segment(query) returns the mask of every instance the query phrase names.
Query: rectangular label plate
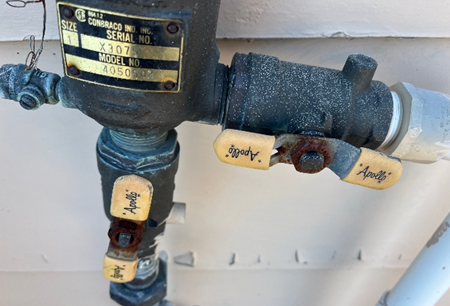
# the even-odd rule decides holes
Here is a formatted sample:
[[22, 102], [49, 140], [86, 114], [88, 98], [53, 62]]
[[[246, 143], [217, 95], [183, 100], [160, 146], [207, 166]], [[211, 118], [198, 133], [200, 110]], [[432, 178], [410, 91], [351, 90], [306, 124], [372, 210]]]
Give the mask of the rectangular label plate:
[[65, 67], [65, 73], [68, 77], [105, 86], [125, 89], [176, 93], [180, 91], [184, 34], [183, 22], [179, 20], [153, 18], [134, 16], [65, 3], [58, 3], [58, 12], [61, 42]]

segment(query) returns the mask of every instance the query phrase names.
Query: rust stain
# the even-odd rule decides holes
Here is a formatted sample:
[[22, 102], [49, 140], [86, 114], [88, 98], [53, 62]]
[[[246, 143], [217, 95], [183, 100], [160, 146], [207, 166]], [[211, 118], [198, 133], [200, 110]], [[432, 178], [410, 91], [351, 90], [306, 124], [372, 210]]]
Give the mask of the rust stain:
[[[277, 149], [279, 155], [278, 162], [283, 163], [293, 164], [297, 171], [311, 174], [320, 172], [330, 164], [332, 160], [329, 147], [327, 142], [319, 137], [306, 136], [298, 135], [289, 135], [284, 141], [282, 146]], [[324, 162], [323, 167], [319, 169], [311, 170], [303, 169], [301, 165], [300, 160], [303, 155], [309, 152], [317, 152], [321, 154], [324, 158]]]
[[81, 73], [79, 69], [76, 65], [72, 63], [68, 63], [67, 67], [67, 71], [70, 75], [75, 76], [81, 75], [79, 74]]
[[[140, 242], [142, 241], [145, 221], [134, 221], [115, 217], [108, 232], [108, 235], [110, 239], [110, 246], [109, 244], [107, 255], [118, 258], [123, 259], [127, 259], [132, 260], [136, 257]], [[121, 233], [125, 233], [131, 235], [131, 239], [128, 247], [123, 247], [119, 245], [118, 238]]]

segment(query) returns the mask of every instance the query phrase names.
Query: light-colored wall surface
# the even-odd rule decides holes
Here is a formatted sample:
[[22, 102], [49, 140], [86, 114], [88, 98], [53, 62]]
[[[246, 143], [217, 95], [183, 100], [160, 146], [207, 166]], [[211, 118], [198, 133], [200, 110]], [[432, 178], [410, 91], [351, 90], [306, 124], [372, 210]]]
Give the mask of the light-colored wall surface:
[[[419, 165], [405, 162], [404, 177], [398, 185], [387, 191], [372, 191], [340, 182], [329, 170], [313, 176], [296, 173], [293, 167], [282, 165], [265, 172], [232, 167], [221, 163], [214, 154], [212, 144], [221, 128], [185, 123], [178, 130], [182, 151], [174, 200], [188, 203], [186, 225], [169, 225], [162, 246], [169, 254], [169, 298], [179, 306], [251, 305], [316, 306], [349, 306], [374, 305], [381, 294], [393, 285], [450, 210], [448, 181], [450, 164], [444, 161], [430, 165]], [[115, 305], [108, 297], [108, 282], [101, 277], [102, 258], [108, 243], [107, 232], [109, 224], [103, 213], [99, 176], [96, 169], [95, 144], [101, 127], [78, 111], [65, 109], [60, 106], [45, 106], [35, 112], [27, 112], [14, 102], [0, 100], [0, 305]], [[442, 1], [419, 2], [357, 1], [334, 2], [330, 1], [237, 1], [224, 1], [218, 35], [236, 37], [281, 37], [326, 36], [343, 31], [352, 36], [416, 36], [448, 37], [450, 33], [445, 18], [450, 6]], [[234, 52], [258, 52], [277, 56], [284, 60], [341, 69], [348, 54], [360, 52], [378, 59], [379, 68], [375, 78], [391, 85], [399, 81], [407, 81], [424, 88], [450, 93], [450, 39], [401, 39], [354, 39], [220, 40], [221, 62], [229, 64]], [[24, 24], [18, 10], [0, 10], [0, 40], [15, 40], [39, 30], [39, 7], [33, 6], [33, 16]], [[0, 64], [23, 62], [28, 51], [28, 42], [0, 43]], [[40, 69], [62, 74], [59, 43], [49, 42], [40, 61]], [[196, 262], [194, 269], [173, 264], [173, 256], [194, 251]], [[57, 38], [54, 16], [49, 16], [50, 37]], [[448, 294], [438, 306], [450, 305]], [[237, 263], [229, 265], [234, 252]]]
[[[418, 1], [400, 0], [391, 1], [387, 0], [347, 0], [343, 1], [319, 0], [223, 0], [219, 18], [218, 37], [237, 38], [287, 38], [340, 37], [344, 36], [357, 37], [450, 37], [450, 28], [447, 23], [450, 15], [450, 2], [439, 0]], [[0, 20], [2, 20], [2, 33], [0, 41], [21, 40], [26, 36], [31, 34], [41, 37], [42, 9], [40, 4], [29, 5], [25, 8], [19, 9], [10, 8], [1, 1], [0, 6]], [[48, 24], [47, 39], [55, 39], [59, 37], [56, 20], [55, 0], [47, 1], [48, 9]]]
[[[405, 162], [404, 177], [397, 186], [382, 192], [365, 189], [340, 182], [329, 170], [313, 176], [298, 173], [290, 166], [277, 166], [266, 172], [232, 167], [221, 163], [214, 154], [212, 144], [221, 128], [185, 122], [178, 130], [182, 152], [174, 200], [188, 202], [188, 211], [186, 225], [169, 225], [162, 246], [170, 255], [169, 296], [178, 305], [263, 305], [354, 306], [374, 304], [383, 291], [391, 287], [431, 235], [450, 209], [450, 191], [447, 187], [450, 163], [444, 161], [431, 165], [421, 165]], [[100, 183], [95, 160], [95, 143], [101, 127], [77, 111], [65, 109], [60, 106], [45, 106], [35, 112], [27, 112], [11, 101], [0, 101], [1, 172], [0, 215], [1, 251], [0, 272], [0, 305], [26, 305], [27, 301], [42, 301], [40, 305], [114, 305], [109, 300], [106, 281], [101, 276], [102, 257], [106, 249], [108, 223], [103, 213], [100, 191]], [[219, 41], [223, 63], [229, 63], [234, 52], [257, 52], [276, 55], [282, 59], [340, 69], [349, 53], [358, 52], [373, 56], [380, 63], [376, 78], [392, 84], [402, 79], [428, 89], [450, 92], [449, 40], [420, 39], [412, 40], [388, 39], [315, 39], [309, 40]], [[27, 51], [27, 42], [0, 44], [0, 64], [22, 62]], [[62, 73], [58, 42], [47, 43], [40, 65], [43, 70]], [[181, 267], [173, 263], [173, 257], [193, 250], [196, 258], [196, 268]], [[235, 265], [229, 265], [233, 253], [237, 253]], [[300, 263], [296, 262], [295, 251], [300, 253]], [[449, 305], [450, 297], [440, 305]], [[360, 250], [363, 258], [358, 260]]]

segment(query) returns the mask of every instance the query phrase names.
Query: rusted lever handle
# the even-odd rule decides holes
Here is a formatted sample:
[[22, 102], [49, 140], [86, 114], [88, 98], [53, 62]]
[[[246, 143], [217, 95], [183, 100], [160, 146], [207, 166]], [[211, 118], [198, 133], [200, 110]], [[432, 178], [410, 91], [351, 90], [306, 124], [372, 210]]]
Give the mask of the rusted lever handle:
[[136, 175], [128, 175], [117, 178], [114, 185], [111, 202], [111, 214], [114, 218], [108, 234], [110, 241], [109, 247], [104, 259], [103, 273], [106, 278], [114, 282], [122, 283], [132, 281], [135, 276], [138, 262], [137, 253], [142, 237], [145, 223], [149, 214], [153, 192], [153, 186], [149, 181]]
[[272, 166], [278, 163], [286, 163], [293, 164], [297, 171], [307, 173], [317, 173], [328, 167], [344, 181], [374, 189], [385, 189], [390, 187], [398, 181], [402, 174], [402, 165], [400, 160], [365, 148], [360, 149], [340, 140], [326, 138], [287, 134], [278, 136], [271, 136], [236, 130], [224, 130], [217, 138], [214, 144], [215, 151], [220, 160], [228, 164], [262, 170], [267, 170]]

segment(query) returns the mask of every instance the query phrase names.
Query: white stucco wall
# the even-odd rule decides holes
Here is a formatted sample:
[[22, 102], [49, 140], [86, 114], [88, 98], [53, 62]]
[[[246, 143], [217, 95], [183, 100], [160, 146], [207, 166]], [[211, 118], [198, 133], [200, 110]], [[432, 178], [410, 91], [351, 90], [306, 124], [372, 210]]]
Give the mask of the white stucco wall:
[[[177, 306], [200, 305], [205, 306], [218, 305], [349, 306], [374, 305], [381, 293], [391, 287], [409, 264], [450, 209], [450, 191], [446, 184], [450, 171], [450, 163], [444, 162], [428, 165], [405, 163], [404, 176], [400, 183], [390, 190], [378, 192], [342, 183], [329, 170], [314, 176], [299, 174], [290, 166], [277, 166], [267, 172], [237, 168], [222, 164], [213, 153], [212, 144], [221, 128], [185, 123], [178, 129], [182, 152], [174, 200], [189, 204], [186, 225], [169, 225], [162, 246], [170, 256], [169, 297]], [[102, 257], [106, 249], [108, 223], [103, 213], [95, 155], [95, 142], [102, 127], [77, 111], [64, 109], [60, 106], [45, 106], [35, 112], [24, 111], [15, 102], [0, 100], [0, 246], [0, 305], [115, 305], [108, 297], [108, 282], [101, 277]], [[353, 36], [448, 37], [450, 25], [445, 17], [450, 5], [442, 1], [398, 1], [394, 4], [383, 1], [346, 1], [335, 4], [331, 1], [224, 1], [219, 28], [219, 36], [236, 37], [283, 37], [330, 36], [338, 31]], [[419, 87], [450, 93], [450, 39], [404, 39], [367, 38], [349, 39], [219, 40], [222, 62], [229, 64], [234, 52], [255, 52], [275, 55], [285, 60], [340, 69], [349, 53], [364, 53], [377, 59], [379, 66], [376, 78], [390, 85], [400, 81], [410, 82]], [[10, 43], [38, 29], [31, 18], [18, 32], [15, 24], [21, 18], [4, 9], [0, 14], [0, 64], [23, 62], [28, 50], [27, 42]], [[48, 42], [39, 68], [62, 74], [59, 42]], [[196, 264], [194, 269], [173, 264], [173, 257], [189, 251], [195, 252]], [[49, 17], [50, 37], [56, 38], [55, 18]], [[439, 306], [449, 305], [450, 301], [448, 294]], [[234, 252], [237, 263], [229, 265]]]

